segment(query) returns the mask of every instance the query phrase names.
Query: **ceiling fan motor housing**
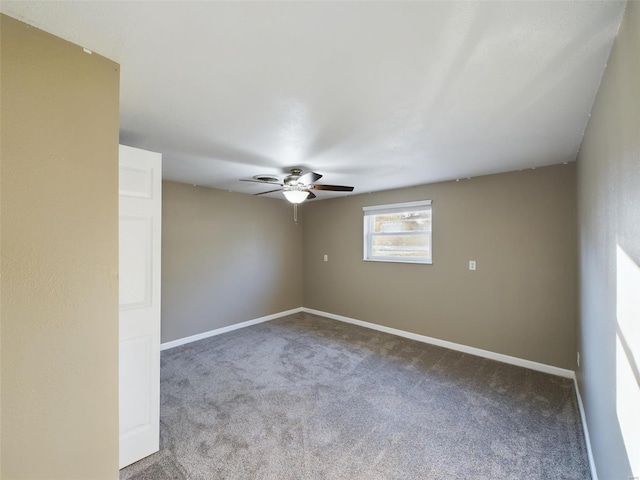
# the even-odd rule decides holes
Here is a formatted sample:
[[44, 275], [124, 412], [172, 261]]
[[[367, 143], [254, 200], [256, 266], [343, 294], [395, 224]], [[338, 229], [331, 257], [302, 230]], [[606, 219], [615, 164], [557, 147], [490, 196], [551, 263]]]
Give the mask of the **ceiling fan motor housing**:
[[291, 174], [285, 178], [284, 183], [287, 185], [297, 185], [299, 179], [302, 175], [302, 170], [298, 168], [293, 168], [290, 170]]

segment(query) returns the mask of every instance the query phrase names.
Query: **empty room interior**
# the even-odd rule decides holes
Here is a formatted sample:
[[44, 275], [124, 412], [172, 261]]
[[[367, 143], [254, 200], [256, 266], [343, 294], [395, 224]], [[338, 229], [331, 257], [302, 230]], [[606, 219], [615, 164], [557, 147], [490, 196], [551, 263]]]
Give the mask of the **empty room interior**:
[[1, 1], [0, 328], [0, 479], [585, 479], [620, 480], [640, 478], [640, 1], [315, 2]]

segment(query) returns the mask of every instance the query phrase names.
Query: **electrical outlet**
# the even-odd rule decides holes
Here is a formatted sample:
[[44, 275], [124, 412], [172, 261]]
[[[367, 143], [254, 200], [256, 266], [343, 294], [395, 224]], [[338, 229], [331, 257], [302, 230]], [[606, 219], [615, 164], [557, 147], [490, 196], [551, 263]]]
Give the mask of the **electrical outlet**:
[[324, 254], [324, 259], [323, 257], [324, 262], [328, 262], [328, 255], [326, 254]]
[[470, 260], [469, 263], [469, 270], [475, 271], [476, 269], [476, 261]]

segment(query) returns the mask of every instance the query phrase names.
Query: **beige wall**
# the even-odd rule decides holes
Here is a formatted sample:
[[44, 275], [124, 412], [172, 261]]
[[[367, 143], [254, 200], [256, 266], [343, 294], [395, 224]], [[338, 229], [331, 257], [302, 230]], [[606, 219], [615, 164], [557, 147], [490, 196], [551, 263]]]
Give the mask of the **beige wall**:
[[302, 228], [293, 223], [293, 206], [283, 200], [259, 197], [166, 181], [163, 185], [162, 292], [162, 343], [302, 306]]
[[98, 55], [87, 55], [81, 48], [2, 15], [1, 24], [1, 111], [2, 115], [1, 176], [1, 278], [2, 479], [117, 479], [118, 475], [118, 193], [117, 189], [119, 73], [118, 65]]
[[[640, 475], [640, 443], [625, 442], [624, 429], [640, 430], [640, 424], [631, 422], [619, 404], [630, 402], [637, 413], [637, 399], [640, 395], [640, 337], [637, 332], [640, 288], [640, 2], [632, 1], [627, 3], [626, 12], [597, 96], [578, 159], [578, 186], [580, 265], [580, 317], [578, 335], [578, 346], [582, 360], [577, 374], [586, 414], [598, 475], [601, 480], [630, 478]], [[635, 469], [632, 474], [629, 462], [631, 455], [635, 456]], [[636, 315], [630, 320], [627, 313], [634, 304]]]
[[[304, 248], [304, 306], [361, 320], [559, 367], [573, 369], [575, 352], [576, 285], [575, 220], [575, 164], [569, 164], [383, 192], [353, 196], [307, 204], [303, 206]], [[433, 265], [362, 262], [363, 231], [362, 206], [433, 199]], [[477, 272], [468, 271], [468, 260], [477, 260]], [[329, 254], [329, 262], [323, 262], [323, 254]]]

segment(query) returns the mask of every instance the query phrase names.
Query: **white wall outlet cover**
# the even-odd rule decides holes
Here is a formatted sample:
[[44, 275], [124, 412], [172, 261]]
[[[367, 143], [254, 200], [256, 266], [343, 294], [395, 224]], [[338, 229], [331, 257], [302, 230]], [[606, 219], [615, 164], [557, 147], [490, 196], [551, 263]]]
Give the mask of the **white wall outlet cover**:
[[471, 260], [470, 262], [469, 260], [469, 270], [476, 270], [476, 261]]

